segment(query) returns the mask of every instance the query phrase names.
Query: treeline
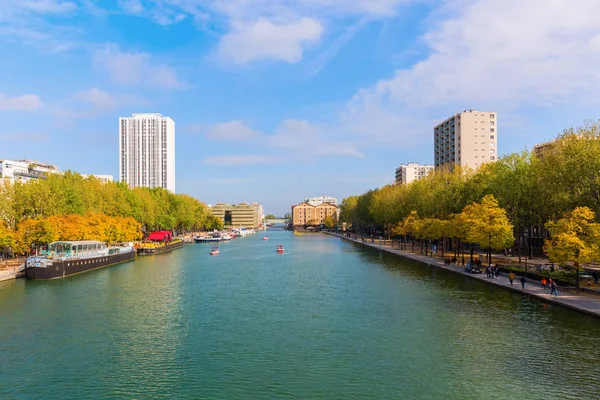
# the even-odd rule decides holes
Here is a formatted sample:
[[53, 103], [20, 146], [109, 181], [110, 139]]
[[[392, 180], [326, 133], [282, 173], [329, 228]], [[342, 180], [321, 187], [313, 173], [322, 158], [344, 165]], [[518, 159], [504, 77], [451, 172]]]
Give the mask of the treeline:
[[[587, 207], [597, 216], [600, 212], [600, 124], [590, 121], [585, 126], [565, 130], [551, 145], [546, 147], [540, 157], [528, 151], [504, 156], [497, 162], [485, 164], [476, 171], [465, 171], [457, 168], [453, 171], [438, 171], [423, 179], [406, 186], [390, 185], [369, 191], [359, 196], [352, 196], [344, 199], [341, 204], [340, 220], [350, 224], [355, 231], [381, 231], [390, 235], [406, 233], [405, 227], [409, 217], [421, 220], [427, 218], [450, 222], [461, 214], [466, 207], [475, 204], [481, 204], [486, 196], [492, 195], [484, 202], [497, 201], [498, 207], [503, 210], [513, 226], [516, 237], [516, 248], [529, 247], [532, 234], [532, 227], [542, 227], [579, 207]], [[466, 236], [466, 232], [460, 232], [457, 224], [451, 224], [450, 228], [452, 236]], [[479, 244], [487, 248], [487, 242], [482, 239]], [[472, 224], [483, 216], [470, 220]]]
[[[51, 235], [41, 236], [51, 239], [75, 240], [82, 237], [95, 240], [118, 241], [122, 238], [130, 240], [150, 231], [161, 229], [184, 231], [218, 228], [222, 227], [222, 221], [214, 217], [206, 205], [188, 195], [172, 193], [160, 188], [138, 188], [130, 189], [126, 184], [115, 182], [104, 183], [93, 177], [83, 178], [80, 174], [69, 172], [62, 174], [49, 174], [46, 179], [31, 180], [25, 183], [19, 182], [12, 184], [7, 180], [0, 184], [0, 235], [13, 235], [13, 243], [18, 232], [24, 232], [24, 225], [52, 226]], [[96, 230], [94, 234], [88, 235], [90, 226], [97, 223], [102, 223], [107, 226], [113, 226], [106, 235], [104, 229]], [[130, 230], [134, 221], [137, 226], [138, 234], [132, 236]], [[10, 240], [0, 238], [0, 243]], [[124, 237], [119, 231], [127, 232]]]

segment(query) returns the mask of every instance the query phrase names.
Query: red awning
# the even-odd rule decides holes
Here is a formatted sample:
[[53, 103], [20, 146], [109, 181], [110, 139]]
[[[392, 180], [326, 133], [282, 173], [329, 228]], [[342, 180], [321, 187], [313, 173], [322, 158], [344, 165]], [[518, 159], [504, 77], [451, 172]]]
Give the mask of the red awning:
[[172, 238], [172, 232], [170, 231], [158, 231], [154, 232], [151, 232], [148, 237], [148, 240], [159, 241], [167, 240], [171, 240]]

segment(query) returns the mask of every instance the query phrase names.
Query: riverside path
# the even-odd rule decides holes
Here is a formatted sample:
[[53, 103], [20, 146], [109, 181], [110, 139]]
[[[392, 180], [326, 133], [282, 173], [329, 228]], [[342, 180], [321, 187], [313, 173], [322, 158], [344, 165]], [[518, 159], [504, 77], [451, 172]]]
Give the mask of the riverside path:
[[443, 261], [433, 258], [398, 249], [393, 248], [388, 245], [384, 245], [377, 243], [368, 243], [361, 240], [338, 234], [327, 232], [329, 234], [345, 240], [378, 249], [429, 265], [437, 267], [457, 273], [473, 279], [497, 286], [539, 299], [539, 300], [567, 307], [593, 316], [600, 317], [600, 296], [584, 293], [575, 293], [571, 291], [565, 291], [558, 288], [558, 296], [550, 296], [549, 291], [542, 289], [539, 281], [528, 279], [523, 290], [518, 276], [513, 285], [511, 285], [506, 274], [501, 274], [499, 278], [487, 278], [485, 274], [472, 274], [464, 271], [464, 267], [456, 265], [445, 265]]

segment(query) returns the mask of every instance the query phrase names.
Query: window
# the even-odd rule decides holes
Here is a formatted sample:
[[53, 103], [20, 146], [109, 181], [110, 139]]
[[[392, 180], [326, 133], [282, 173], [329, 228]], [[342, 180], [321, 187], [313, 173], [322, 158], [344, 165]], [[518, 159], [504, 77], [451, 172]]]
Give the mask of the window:
[[490, 125], [495, 125], [495, 121], [490, 121]]
[[495, 156], [491, 156], [490, 158], [491, 160], [495, 160]]
[[495, 129], [494, 128], [490, 128], [491, 133], [492, 132], [495, 132]]
[[490, 118], [492, 119], [496, 117], [495, 116], [494, 114], [490, 114]]
[[490, 139], [494, 140], [493, 139], [496, 137], [494, 135], [490, 135]]

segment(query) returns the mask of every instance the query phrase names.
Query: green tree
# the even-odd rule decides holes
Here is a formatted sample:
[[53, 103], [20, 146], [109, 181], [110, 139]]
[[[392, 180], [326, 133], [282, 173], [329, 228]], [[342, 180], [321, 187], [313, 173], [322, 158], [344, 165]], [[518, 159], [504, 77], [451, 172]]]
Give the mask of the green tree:
[[565, 214], [563, 218], [553, 221], [547, 222], [546, 227], [551, 235], [551, 239], [547, 240], [545, 246], [545, 251], [552, 262], [563, 264], [573, 262], [576, 273], [576, 287], [579, 291], [579, 273], [582, 264], [597, 260], [600, 255], [600, 224], [595, 221], [595, 214], [589, 207], [579, 207]]
[[326, 216], [323, 221], [323, 224], [325, 228], [330, 229], [334, 227], [335, 223], [335, 221], [333, 217], [331, 216]]
[[267, 214], [265, 217], [265, 219], [276, 219], [276, 216], [272, 214]]

